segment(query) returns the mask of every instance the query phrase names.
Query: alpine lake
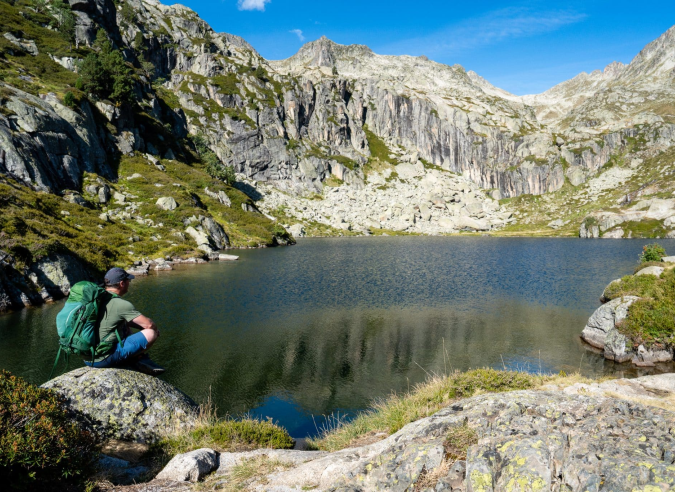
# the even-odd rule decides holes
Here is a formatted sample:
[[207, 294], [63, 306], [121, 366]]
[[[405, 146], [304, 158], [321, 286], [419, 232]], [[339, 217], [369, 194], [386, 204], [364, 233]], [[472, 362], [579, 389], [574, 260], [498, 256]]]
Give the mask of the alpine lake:
[[[374, 237], [366, 238], [302, 239], [293, 247], [232, 251], [240, 261], [178, 266], [173, 270], [134, 280], [127, 298], [159, 325], [161, 335], [150, 356], [168, 370], [162, 377], [201, 403], [210, 397], [221, 415], [268, 417], [283, 426], [296, 438], [317, 434], [330, 416], [346, 419], [393, 392], [405, 392], [431, 375], [482, 367], [504, 368], [549, 373], [581, 371], [584, 375], [639, 375], [631, 365], [608, 362], [578, 338], [588, 318], [599, 305], [599, 296], [610, 281], [633, 272], [643, 245], [654, 240], [602, 240], [466, 237]], [[64, 301], [0, 316], [0, 367], [39, 385], [47, 380], [57, 352], [55, 318]], [[675, 240], [658, 240], [669, 252], [675, 252]], [[83, 365], [80, 359], [71, 357], [69, 370]]]

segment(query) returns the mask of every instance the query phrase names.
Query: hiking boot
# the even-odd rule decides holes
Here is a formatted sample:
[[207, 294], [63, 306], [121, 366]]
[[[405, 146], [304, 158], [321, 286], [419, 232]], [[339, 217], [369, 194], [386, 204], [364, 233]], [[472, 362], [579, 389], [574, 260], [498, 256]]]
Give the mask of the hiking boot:
[[132, 368], [138, 371], [149, 375], [156, 376], [160, 375], [165, 372], [166, 369], [160, 366], [150, 359], [150, 358], [147, 354], [143, 354], [139, 360], [134, 364], [133, 364]]

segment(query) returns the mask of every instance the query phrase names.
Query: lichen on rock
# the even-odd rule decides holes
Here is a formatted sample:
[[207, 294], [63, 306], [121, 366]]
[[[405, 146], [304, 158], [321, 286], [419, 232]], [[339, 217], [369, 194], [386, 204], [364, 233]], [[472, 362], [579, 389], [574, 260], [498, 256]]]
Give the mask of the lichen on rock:
[[164, 381], [138, 372], [122, 369], [94, 369], [85, 367], [71, 371], [45, 383], [42, 387], [53, 389], [65, 397], [67, 407], [84, 427], [102, 437], [146, 443], [155, 442], [170, 430], [194, 426], [198, 411], [198, 406], [191, 398]]

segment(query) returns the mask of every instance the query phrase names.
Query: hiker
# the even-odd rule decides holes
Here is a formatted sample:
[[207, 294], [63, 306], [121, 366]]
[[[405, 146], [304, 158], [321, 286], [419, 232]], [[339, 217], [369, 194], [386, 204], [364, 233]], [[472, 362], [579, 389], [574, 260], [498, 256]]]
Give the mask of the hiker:
[[[153, 321], [136, 310], [132, 303], [121, 298], [128, 292], [131, 280], [135, 278], [123, 269], [115, 267], [108, 271], [104, 278], [105, 289], [110, 296], [106, 296], [99, 310], [98, 337], [101, 343], [107, 343], [111, 348], [105, 352], [97, 355], [93, 362], [85, 361], [86, 365], [96, 368], [103, 368], [129, 366], [147, 374], [156, 375], [163, 373], [165, 369], [154, 363], [149, 357], [146, 352], [155, 342], [159, 336], [159, 330]], [[141, 331], [131, 334], [131, 327]]]

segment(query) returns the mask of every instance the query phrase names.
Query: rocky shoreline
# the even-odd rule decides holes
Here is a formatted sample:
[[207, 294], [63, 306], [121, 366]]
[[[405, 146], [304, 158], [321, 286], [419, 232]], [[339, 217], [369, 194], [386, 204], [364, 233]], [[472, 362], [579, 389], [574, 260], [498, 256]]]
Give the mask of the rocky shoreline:
[[[129, 487], [115, 486], [112, 490], [146, 491], [219, 489], [291, 492], [304, 490], [358, 492], [382, 490], [439, 492], [444, 491], [468, 492], [509, 490], [566, 491], [602, 490], [669, 490], [675, 482], [675, 438], [673, 434], [675, 386], [675, 373], [624, 380], [571, 384], [555, 380], [536, 389], [479, 395], [455, 401], [432, 416], [412, 422], [391, 436], [378, 436], [369, 444], [334, 452], [270, 449], [241, 452], [220, 452], [206, 447], [175, 456], [152, 479]], [[126, 440], [126, 460], [115, 456], [125, 443], [116, 440], [106, 446], [98, 467], [128, 483], [150, 471], [134, 462], [135, 447], [151, 442], [173, 425], [194, 425], [197, 417], [196, 406], [184, 394], [159, 380], [131, 371], [79, 369], [44, 384], [65, 396], [68, 407], [87, 426], [105, 437]], [[257, 467], [243, 482], [237, 478], [243, 466]], [[110, 388], [101, 393], [96, 387]]]
[[[56, 253], [32, 264], [23, 271], [14, 267], [14, 260], [11, 255], [0, 250], [0, 314], [25, 308], [39, 306], [45, 303], [54, 302], [67, 297], [73, 284], [83, 280], [98, 281], [95, 274], [71, 253]], [[147, 276], [150, 271], [171, 271], [176, 264], [205, 264], [215, 261], [237, 261], [240, 256], [224, 253], [230, 250], [267, 248], [266, 244], [255, 247], [234, 247], [230, 246], [218, 251], [211, 250], [200, 256], [193, 256], [185, 258], [168, 256], [153, 259], [143, 258], [126, 267], [127, 271], [136, 276]], [[293, 239], [287, 241], [277, 242], [276, 246], [286, 246], [295, 244]]]
[[[623, 295], [610, 299], [606, 296], [609, 290], [628, 278], [613, 280], [606, 288], [601, 297], [603, 305], [598, 308], [589, 319], [581, 334], [581, 339], [593, 347], [602, 351], [605, 358], [620, 363], [630, 362], [639, 367], [652, 367], [658, 363], [673, 361], [675, 356], [675, 347], [669, 343], [660, 343], [648, 344], [633, 340], [621, 332], [621, 325], [626, 320], [631, 305], [643, 298], [635, 295]], [[638, 270], [633, 277], [648, 275], [658, 278], [667, 270], [675, 269], [675, 256], [661, 258], [663, 266], [653, 265]]]

